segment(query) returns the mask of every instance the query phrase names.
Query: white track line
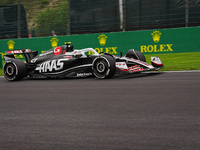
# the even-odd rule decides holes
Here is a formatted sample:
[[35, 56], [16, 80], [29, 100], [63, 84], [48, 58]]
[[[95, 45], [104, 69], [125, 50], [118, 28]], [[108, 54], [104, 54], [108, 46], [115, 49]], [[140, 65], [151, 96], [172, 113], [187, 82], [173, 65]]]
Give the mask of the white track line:
[[181, 72], [179, 73], [184, 72], [200, 72], [200, 70], [185, 70], [181, 71], [160, 71], [163, 72], [176, 73], [178, 73]]

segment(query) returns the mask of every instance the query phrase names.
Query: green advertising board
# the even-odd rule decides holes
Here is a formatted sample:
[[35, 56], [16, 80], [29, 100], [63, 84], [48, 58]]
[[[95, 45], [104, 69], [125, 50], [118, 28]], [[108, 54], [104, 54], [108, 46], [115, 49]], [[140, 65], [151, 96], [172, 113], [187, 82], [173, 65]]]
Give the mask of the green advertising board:
[[[199, 38], [200, 32], [200, 27], [192, 27], [190, 28], [183, 28], [169, 29], [155, 30], [135, 31], [125, 32], [103, 33], [96, 34], [74, 35], [63, 36], [49, 37], [39, 38], [17, 39], [12, 39], [0, 40], [0, 54], [4, 55], [7, 50], [19, 49], [23, 49], [28, 48], [32, 50], [36, 50], [40, 53], [57, 46], [63, 45], [67, 41], [71, 41], [74, 46], [74, 49], [81, 49], [90, 47], [95, 49], [98, 53], [102, 52], [109, 53], [115, 55], [119, 55], [121, 51], [125, 54], [129, 49], [133, 49], [138, 50], [145, 54], [171, 53], [194, 52], [200, 52], [200, 42]], [[22, 58], [23, 56], [19, 54], [18, 58]]]

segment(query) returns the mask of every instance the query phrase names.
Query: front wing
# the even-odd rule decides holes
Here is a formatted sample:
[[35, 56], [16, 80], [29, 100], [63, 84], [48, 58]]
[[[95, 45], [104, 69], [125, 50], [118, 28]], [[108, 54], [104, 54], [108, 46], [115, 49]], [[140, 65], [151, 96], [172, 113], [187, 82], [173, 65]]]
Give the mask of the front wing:
[[156, 71], [164, 67], [162, 62], [161, 61], [159, 57], [152, 57], [151, 60], [151, 64], [149, 64], [147, 63], [136, 59], [124, 57], [122, 57], [117, 59], [116, 60], [116, 69], [121, 72], [128, 73], [137, 73], [147, 71]]

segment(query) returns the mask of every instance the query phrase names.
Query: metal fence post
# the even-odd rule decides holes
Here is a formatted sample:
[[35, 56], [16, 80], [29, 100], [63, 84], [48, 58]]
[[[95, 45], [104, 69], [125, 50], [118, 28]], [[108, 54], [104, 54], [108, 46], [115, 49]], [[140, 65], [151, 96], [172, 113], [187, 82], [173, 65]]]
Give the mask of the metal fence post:
[[124, 10], [123, 5], [124, 7], [123, 0], [119, 0], [119, 10], [120, 24], [120, 29], [123, 31], [125, 31], [124, 26]]
[[188, 0], [185, 0], [185, 26], [188, 27], [189, 23], [189, 7]]
[[70, 0], [68, 0], [68, 8], [67, 6], [68, 10], [68, 16], [67, 20], [68, 18], [67, 25], [67, 34], [70, 35], [71, 33], [71, 21], [70, 16], [71, 18], [70, 14], [71, 16], [70, 11]]
[[17, 14], [18, 18], [17, 16], [18, 22], [18, 29], [17, 27], [18, 33], [18, 38], [21, 38], [21, 4], [20, 0], [18, 0], [18, 13]]

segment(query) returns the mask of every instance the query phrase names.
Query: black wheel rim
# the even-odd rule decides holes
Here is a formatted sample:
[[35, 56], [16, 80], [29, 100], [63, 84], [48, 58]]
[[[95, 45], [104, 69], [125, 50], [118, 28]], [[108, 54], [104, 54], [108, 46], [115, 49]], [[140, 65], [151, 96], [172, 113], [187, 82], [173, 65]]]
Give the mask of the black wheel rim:
[[99, 62], [98, 64], [97, 62], [97, 67], [96, 67], [98, 72], [103, 73], [104, 72], [106, 67], [104, 63], [103, 62]]
[[9, 80], [14, 80], [16, 77], [16, 70], [17, 72], [15, 65], [13, 64], [7, 64], [6, 66], [5, 64], [4, 71], [4, 76]]
[[94, 72], [97, 76], [101, 78], [105, 78], [108, 70], [109, 68], [108, 64], [106, 60], [102, 58], [97, 59], [94, 63]]

